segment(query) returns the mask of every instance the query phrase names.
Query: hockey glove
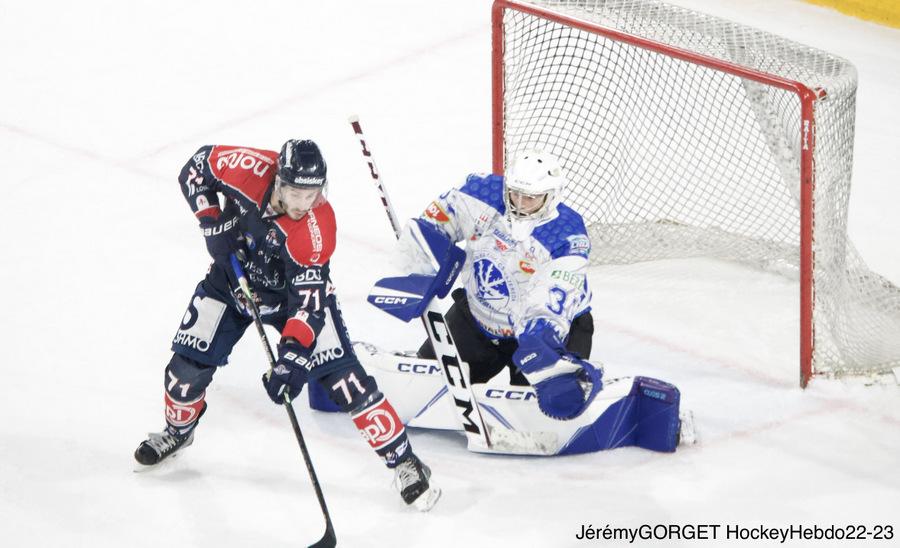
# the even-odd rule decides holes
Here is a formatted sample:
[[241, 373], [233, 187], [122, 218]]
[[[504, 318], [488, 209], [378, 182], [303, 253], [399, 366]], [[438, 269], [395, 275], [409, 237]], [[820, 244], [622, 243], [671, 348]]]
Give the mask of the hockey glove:
[[229, 258], [232, 253], [244, 254], [241, 234], [238, 228], [238, 215], [224, 213], [217, 218], [209, 217], [201, 218], [200, 225], [209, 254], [217, 262], [229, 269]]
[[305, 347], [294, 341], [290, 341], [279, 344], [279, 357], [275, 367], [270, 372], [263, 375], [262, 382], [270, 398], [277, 404], [285, 403], [285, 393], [291, 401], [300, 395], [303, 387], [307, 382], [309, 371], [313, 365], [311, 358], [312, 349]]
[[[602, 387], [602, 372], [591, 364], [567, 352], [562, 342], [554, 329], [545, 323], [538, 321], [543, 324], [522, 334], [519, 338], [519, 345], [513, 356], [513, 362], [523, 373], [535, 390], [540, 410], [549, 417], [560, 420], [568, 420], [577, 417], [585, 410]], [[587, 392], [582, 386], [583, 382], [590, 384]]]

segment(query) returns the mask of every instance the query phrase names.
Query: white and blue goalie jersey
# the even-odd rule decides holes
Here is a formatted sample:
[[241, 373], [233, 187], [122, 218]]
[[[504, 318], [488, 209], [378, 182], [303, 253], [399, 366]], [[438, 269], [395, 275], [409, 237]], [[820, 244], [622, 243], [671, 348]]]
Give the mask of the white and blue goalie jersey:
[[[454, 242], [466, 242], [466, 263], [461, 280], [466, 292], [472, 314], [483, 331], [492, 338], [507, 338], [520, 336], [534, 320], [544, 319], [555, 328], [562, 339], [567, 336], [572, 320], [589, 309], [591, 297], [586, 275], [590, 250], [590, 242], [581, 215], [560, 202], [540, 219], [532, 220], [511, 219], [507, 214], [503, 196], [503, 176], [472, 174], [461, 187], [450, 190], [431, 203], [420, 218], [436, 226]], [[417, 262], [419, 273], [427, 273], [426, 262]]]

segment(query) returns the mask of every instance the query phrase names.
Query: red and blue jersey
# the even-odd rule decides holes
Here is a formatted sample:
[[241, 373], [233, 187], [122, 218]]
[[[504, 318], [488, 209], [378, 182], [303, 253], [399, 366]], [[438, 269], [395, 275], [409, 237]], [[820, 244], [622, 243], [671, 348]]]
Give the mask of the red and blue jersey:
[[327, 201], [318, 205], [297, 222], [274, 211], [270, 204], [274, 184], [278, 153], [274, 151], [235, 146], [209, 145], [200, 148], [185, 165], [179, 177], [182, 191], [197, 219], [230, 215], [236, 216], [249, 251], [245, 271], [258, 298], [261, 312], [265, 314], [286, 309], [288, 319], [281, 335], [295, 338], [303, 345], [311, 348], [324, 323], [326, 300], [333, 297], [328, 263], [336, 245], [336, 223], [333, 209]]

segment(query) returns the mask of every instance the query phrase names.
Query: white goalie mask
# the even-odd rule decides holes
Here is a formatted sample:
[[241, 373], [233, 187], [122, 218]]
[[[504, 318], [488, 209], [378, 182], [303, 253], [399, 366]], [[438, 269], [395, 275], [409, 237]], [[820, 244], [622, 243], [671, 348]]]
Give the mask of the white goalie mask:
[[518, 155], [504, 179], [504, 202], [510, 220], [539, 220], [544, 218], [554, 210], [560, 199], [567, 181], [559, 161], [554, 155], [538, 150], [530, 150]]

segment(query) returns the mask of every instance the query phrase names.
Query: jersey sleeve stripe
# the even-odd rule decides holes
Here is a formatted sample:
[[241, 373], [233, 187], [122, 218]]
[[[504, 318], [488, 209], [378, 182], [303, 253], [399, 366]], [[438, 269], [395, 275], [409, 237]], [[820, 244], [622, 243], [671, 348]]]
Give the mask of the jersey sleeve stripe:
[[307, 348], [311, 347], [315, 338], [315, 333], [311, 326], [306, 322], [298, 318], [289, 318], [282, 332], [282, 337], [291, 337], [297, 340], [302, 345]]

